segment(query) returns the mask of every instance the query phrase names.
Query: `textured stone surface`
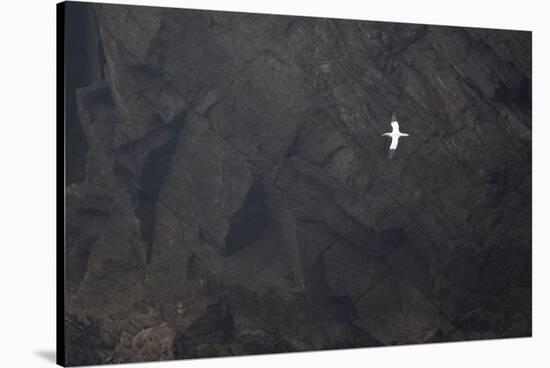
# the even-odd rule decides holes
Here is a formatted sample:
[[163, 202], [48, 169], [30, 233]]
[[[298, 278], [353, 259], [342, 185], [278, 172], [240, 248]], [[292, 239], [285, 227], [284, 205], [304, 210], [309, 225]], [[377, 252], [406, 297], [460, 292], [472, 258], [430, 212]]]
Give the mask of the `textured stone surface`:
[[[531, 335], [531, 33], [524, 32], [110, 5], [68, 4], [67, 57], [67, 238], [66, 331], [68, 364], [108, 363], [491, 338]], [[409, 137], [401, 140], [395, 158], [389, 161], [384, 133], [394, 110]]]

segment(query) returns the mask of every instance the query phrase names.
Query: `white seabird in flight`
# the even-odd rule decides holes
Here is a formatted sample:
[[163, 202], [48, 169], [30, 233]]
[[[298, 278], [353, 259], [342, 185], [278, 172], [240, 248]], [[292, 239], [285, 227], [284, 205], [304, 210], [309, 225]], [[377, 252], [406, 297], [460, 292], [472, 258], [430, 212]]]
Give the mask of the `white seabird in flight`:
[[387, 136], [392, 138], [390, 148], [389, 150], [390, 160], [392, 159], [395, 152], [398, 144], [399, 138], [405, 136], [409, 136], [409, 134], [405, 133], [401, 133], [399, 130], [399, 124], [397, 121], [395, 113], [393, 113], [391, 122], [392, 128], [392, 132], [390, 133], [385, 133], [381, 136]]

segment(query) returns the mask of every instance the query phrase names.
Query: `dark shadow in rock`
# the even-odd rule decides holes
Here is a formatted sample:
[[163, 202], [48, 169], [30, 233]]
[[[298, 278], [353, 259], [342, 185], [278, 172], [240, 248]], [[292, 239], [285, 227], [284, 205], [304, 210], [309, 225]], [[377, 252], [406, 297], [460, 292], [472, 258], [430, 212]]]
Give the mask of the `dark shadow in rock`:
[[406, 241], [407, 237], [403, 229], [401, 228], [394, 228], [392, 229], [388, 229], [381, 232], [379, 240], [381, 244], [389, 248], [398, 248]]
[[231, 224], [225, 243], [225, 255], [230, 256], [249, 245], [255, 242], [261, 235], [265, 229], [268, 223], [268, 209], [266, 203], [267, 195], [261, 180], [256, 180], [252, 185], [249, 190], [242, 206], [236, 213], [233, 218]]
[[169, 125], [167, 129], [172, 130], [173, 137], [164, 144], [151, 150], [145, 161], [142, 170], [140, 186], [141, 188], [138, 195], [138, 205], [136, 209], [136, 215], [140, 221], [140, 229], [142, 238], [146, 245], [146, 255], [148, 264], [150, 261], [154, 232], [156, 221], [156, 207], [161, 187], [169, 168], [170, 161], [175, 153], [179, 135], [185, 119], [185, 112], [175, 117]]
[[185, 335], [182, 331], [178, 331], [175, 338], [174, 337], [173, 349], [176, 359], [183, 359], [192, 357], [192, 343], [189, 338], [189, 337]]
[[527, 78], [524, 77], [516, 88], [511, 89], [506, 86], [501, 82], [499, 86], [494, 93], [494, 99], [498, 102], [502, 103], [506, 105], [515, 104], [524, 112], [530, 112], [532, 104], [531, 89], [531, 81]]
[[337, 312], [337, 318], [343, 321], [347, 321], [352, 322], [360, 318], [355, 305], [349, 296], [335, 296], [333, 297], [329, 297], [329, 301], [332, 306], [334, 306]]
[[403, 228], [391, 228], [390, 229], [382, 230], [374, 242], [368, 246], [367, 251], [370, 256], [379, 257], [383, 257], [389, 252], [404, 245], [407, 240], [407, 236]]
[[186, 280], [192, 282], [198, 282], [202, 279], [206, 280], [211, 276], [206, 265], [201, 261], [202, 260], [193, 253], [188, 260], [187, 267]]

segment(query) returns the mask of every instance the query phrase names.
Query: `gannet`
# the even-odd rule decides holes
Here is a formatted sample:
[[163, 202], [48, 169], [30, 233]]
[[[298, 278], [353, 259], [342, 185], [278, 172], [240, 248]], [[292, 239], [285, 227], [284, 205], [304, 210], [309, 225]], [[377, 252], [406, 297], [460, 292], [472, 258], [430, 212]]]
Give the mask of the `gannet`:
[[385, 133], [381, 136], [387, 136], [392, 138], [391, 145], [390, 144], [389, 154], [390, 160], [392, 159], [397, 147], [399, 138], [405, 136], [409, 136], [409, 134], [405, 133], [401, 133], [399, 130], [399, 124], [397, 121], [395, 113], [393, 113], [392, 116], [391, 122], [392, 128], [392, 132], [390, 133]]

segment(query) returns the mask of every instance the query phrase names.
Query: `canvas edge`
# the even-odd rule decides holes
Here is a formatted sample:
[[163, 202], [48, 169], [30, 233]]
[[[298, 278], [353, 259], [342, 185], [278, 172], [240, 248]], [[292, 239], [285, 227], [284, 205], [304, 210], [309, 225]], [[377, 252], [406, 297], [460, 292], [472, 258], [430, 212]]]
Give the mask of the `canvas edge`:
[[66, 115], [65, 102], [65, 45], [66, 39], [65, 35], [66, 25], [66, 2], [61, 2], [56, 4], [56, 183], [56, 214], [57, 219], [56, 230], [56, 364], [62, 366], [66, 366], [66, 359], [65, 318], [65, 234], [65, 156], [66, 152], [65, 141], [65, 119]]

